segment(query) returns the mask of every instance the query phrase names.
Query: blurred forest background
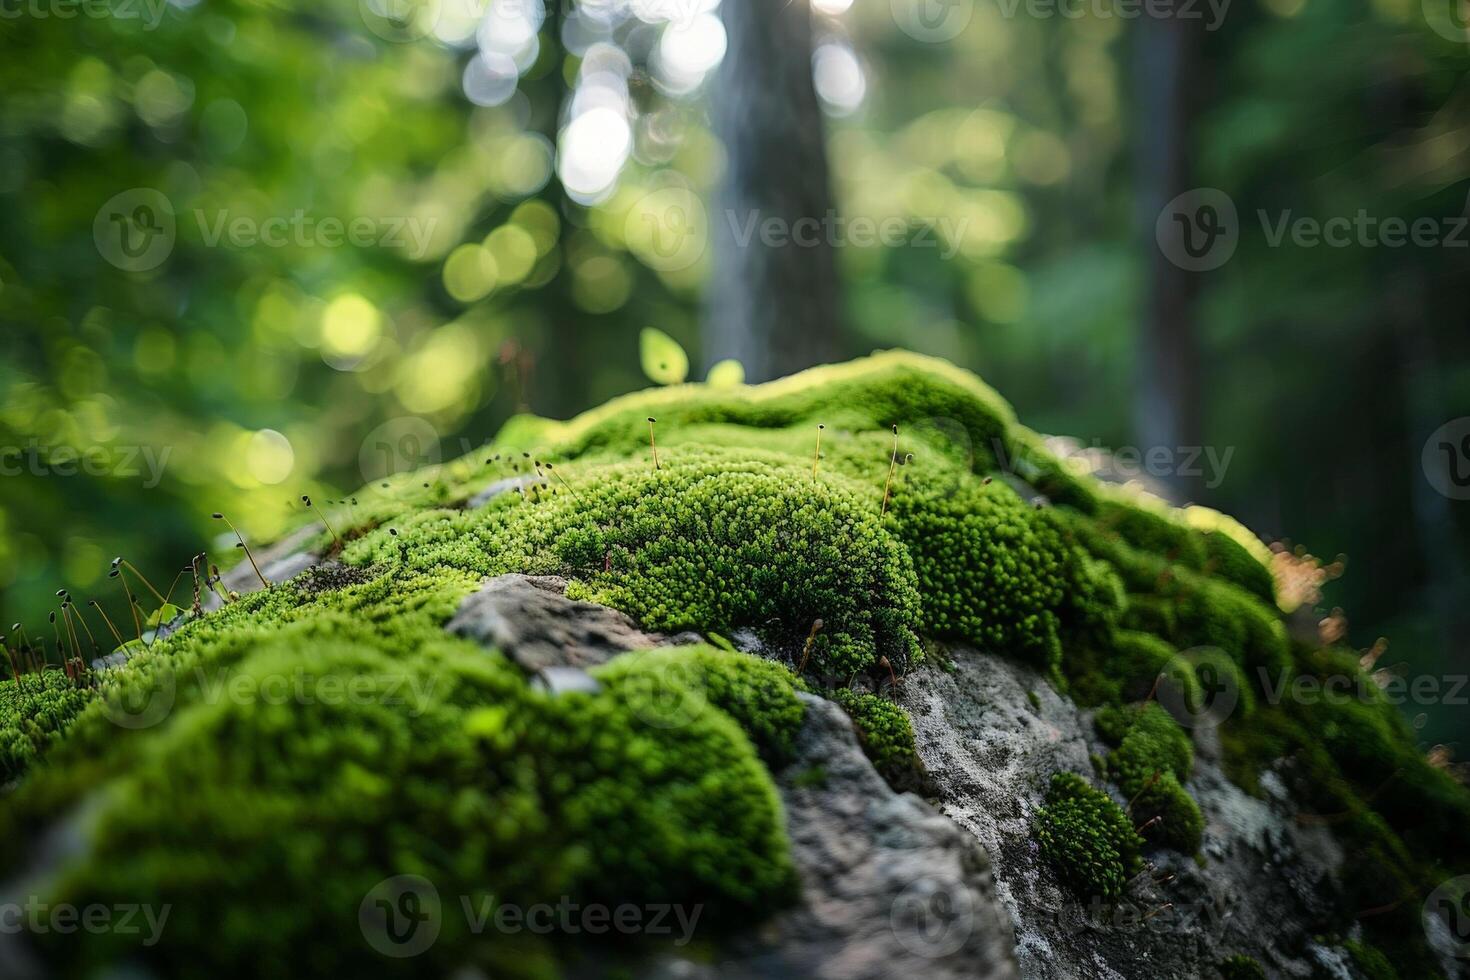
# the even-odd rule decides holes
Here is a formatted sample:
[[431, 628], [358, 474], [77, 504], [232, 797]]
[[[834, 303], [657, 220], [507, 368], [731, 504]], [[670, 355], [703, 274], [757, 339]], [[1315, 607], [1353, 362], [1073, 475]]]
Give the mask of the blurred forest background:
[[[883, 244], [850, 226], [800, 260], [826, 264], [840, 291], [815, 352], [840, 358], [894, 345], [953, 359], [994, 383], [1032, 427], [1094, 447], [1210, 446], [1228, 465], [1173, 490], [1347, 566], [1323, 602], [1345, 608], [1356, 646], [1391, 639], [1381, 664], [1408, 675], [1469, 670], [1470, 504], [1436, 492], [1420, 459], [1431, 432], [1470, 410], [1470, 335], [1465, 301], [1470, 235], [1429, 245], [1273, 243], [1258, 215], [1455, 221], [1470, 189], [1470, 48], [1456, 0], [1187, 0], [1169, 17], [1127, 18], [1128, 0], [724, 0], [465, 0], [0, 0], [0, 447], [12, 460], [0, 482], [0, 618], [37, 620], [63, 585], [82, 597], [104, 593], [109, 559], [119, 553], [165, 580], [219, 531], [208, 515], [223, 509], [254, 539], [270, 538], [298, 518], [302, 492], [337, 499], [384, 472], [455, 456], [486, 441], [515, 410], [565, 416], [682, 371], [677, 351], [647, 348], [655, 327], [689, 353], [692, 377], [733, 354], [755, 378], [798, 366], [812, 349], [761, 362], [723, 320], [752, 278], [727, 275], [718, 201], [732, 172], [826, 192], [842, 219], [899, 220], [906, 234]], [[1218, 268], [1190, 273], [1165, 260], [1154, 231], [1163, 202], [1194, 186], [1224, 190], [1240, 216], [1235, 252]], [[824, 132], [799, 103], [777, 122], [810, 140], [787, 157], [777, 128], [740, 149], [725, 146], [793, 67], [806, 73]], [[810, 34], [751, 31], [748, 11], [811, 4]], [[1429, 706], [1424, 737], [1470, 743], [1464, 707]], [[118, 213], [166, 236], [164, 254], [115, 248]], [[69, 475], [76, 452], [97, 472]], [[780, 314], [755, 302], [746, 320]]]

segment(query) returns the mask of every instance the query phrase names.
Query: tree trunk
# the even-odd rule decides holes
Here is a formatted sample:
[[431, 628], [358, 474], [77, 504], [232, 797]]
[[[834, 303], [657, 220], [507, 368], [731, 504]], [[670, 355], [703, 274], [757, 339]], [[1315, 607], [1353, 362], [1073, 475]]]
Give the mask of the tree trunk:
[[[1144, 17], [1136, 22], [1135, 68], [1137, 197], [1140, 229], [1148, 258], [1138, 355], [1138, 372], [1133, 424], [1142, 451], [1161, 446], [1173, 451], [1201, 445], [1200, 379], [1199, 356], [1194, 324], [1194, 274], [1174, 264], [1155, 241], [1155, 223], [1162, 209], [1175, 197], [1188, 189], [1189, 94], [1198, 88], [1197, 39], [1193, 23], [1178, 17]], [[1162, 478], [1177, 501], [1189, 500], [1198, 490], [1198, 480], [1176, 472]]]
[[709, 219], [713, 261], [704, 328], [704, 355], [707, 365], [731, 356], [741, 361], [750, 381], [766, 380], [841, 356], [840, 297], [832, 244], [826, 233], [833, 210], [821, 112], [813, 84], [811, 15], [808, 0], [731, 0], [720, 5], [729, 45], [713, 91], [712, 122], [726, 149], [726, 169]]

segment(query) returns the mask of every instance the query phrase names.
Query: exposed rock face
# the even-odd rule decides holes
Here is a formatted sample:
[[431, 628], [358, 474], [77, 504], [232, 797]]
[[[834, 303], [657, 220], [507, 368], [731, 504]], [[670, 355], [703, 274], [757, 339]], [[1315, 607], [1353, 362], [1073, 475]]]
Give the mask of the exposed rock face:
[[917, 796], [892, 792], [862, 753], [847, 715], [833, 702], [803, 694], [807, 711], [793, 763], [776, 775], [803, 890], [799, 907], [776, 915], [757, 934], [734, 943], [730, 956], [709, 976], [815, 977], [854, 980], [900, 977], [1015, 978], [1014, 936], [996, 897], [988, 860], [976, 840]]
[[[834, 702], [802, 693], [806, 711], [791, 763], [775, 774], [801, 884], [799, 905], [774, 915], [753, 932], [729, 941], [713, 964], [670, 958], [638, 968], [640, 975], [723, 978], [774, 977], [874, 980], [904, 975], [1005, 980], [1017, 977], [1010, 924], [997, 901], [987, 859], [977, 840], [916, 796], [891, 790], [864, 755], [847, 715]], [[673, 642], [698, 642], [693, 634], [673, 638], [640, 632], [626, 615], [601, 605], [567, 599], [562, 579], [507, 574], [493, 579], [465, 601], [447, 629], [498, 649], [555, 688], [571, 675], [592, 680], [583, 671], [623, 653]]]
[[1089, 907], [1063, 892], [1032, 842], [1030, 826], [1052, 773], [1062, 769], [1092, 775], [1091, 754], [1107, 751], [1094, 740], [1090, 718], [1025, 666], [959, 648], [953, 652], [954, 670], [920, 669], [905, 679], [904, 703], [911, 713], [919, 753], [941, 791], [940, 809], [977, 838], [993, 861], [1000, 898], [1015, 928], [1022, 976], [1055, 980], [1085, 977], [1189, 978], [1210, 975], [1212, 965], [1231, 953], [1248, 953], [1280, 976], [1353, 976], [1339, 952], [1314, 945], [1311, 935], [1326, 922], [1334, 872], [1344, 858], [1325, 829], [1297, 826], [1284, 795], [1269, 803], [1248, 796], [1228, 781], [1203, 750], [1187, 787], [1206, 817], [1202, 865], [1170, 850], [1147, 855], [1153, 867], [1132, 882], [1124, 901], [1111, 908], [1099, 903]]
[[621, 653], [652, 648], [672, 642], [700, 642], [694, 634], [673, 638], [641, 631], [627, 615], [602, 605], [566, 598], [566, 580], [554, 577], [513, 574], [492, 578], [480, 590], [466, 598], [446, 628], [451, 632], [499, 650], [529, 674], [541, 675], [550, 670], [569, 668], [583, 670], [603, 663]]

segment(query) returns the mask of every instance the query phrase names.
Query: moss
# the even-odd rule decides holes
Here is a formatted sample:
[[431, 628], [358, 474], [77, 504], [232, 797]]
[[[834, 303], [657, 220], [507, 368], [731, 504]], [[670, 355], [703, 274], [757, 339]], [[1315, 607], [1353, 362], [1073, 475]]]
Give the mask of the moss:
[[1140, 499], [1129, 503], [1118, 499], [1106, 499], [1099, 502], [1095, 519], [1100, 528], [1116, 534], [1131, 547], [1194, 570], [1202, 569], [1208, 556], [1202, 537], [1183, 524], [1170, 518], [1161, 506], [1157, 508], [1143, 505]]
[[1207, 558], [1205, 568], [1213, 574], [1225, 579], [1238, 586], [1259, 600], [1274, 606], [1276, 602], [1274, 578], [1269, 567], [1224, 531], [1211, 531], [1203, 535]]
[[893, 702], [876, 694], [847, 689], [833, 691], [832, 698], [850, 715], [864, 751], [879, 773], [892, 785], [905, 789], [923, 780], [924, 768], [917, 754], [911, 723], [905, 711]]
[[53, 744], [62, 738], [76, 717], [93, 698], [91, 686], [77, 683], [59, 668], [22, 674], [18, 679], [0, 680], [0, 784], [7, 783], [23, 774]]
[[1193, 766], [1193, 748], [1190, 738], [1158, 703], [1150, 703], [1128, 708], [1108, 707], [1099, 712], [1095, 722], [1104, 739], [1118, 746], [1107, 758], [1108, 773], [1132, 802], [1133, 817], [1143, 826], [1149, 839], [1191, 855], [1199, 849], [1204, 821], [1197, 804], [1182, 787]]
[[1052, 778], [1044, 806], [1038, 810], [1033, 826], [1033, 834], [1040, 852], [1066, 884], [1082, 896], [1113, 900], [1121, 896], [1128, 878], [1137, 871], [1141, 843], [1129, 819], [1107, 794], [1074, 773], [1057, 773]]
[[1399, 974], [1390, 961], [1380, 950], [1370, 944], [1357, 940], [1348, 940], [1344, 945], [1351, 957], [1354, 964], [1365, 980], [1399, 980]]
[[1218, 968], [1221, 976], [1226, 980], [1266, 980], [1266, 974], [1259, 962], [1252, 957], [1242, 954], [1236, 954], [1228, 957], [1220, 963]]
[[[17, 875], [42, 832], [74, 814], [93, 814], [85, 847], [56, 886], [64, 896], [121, 895], [134, 880], [177, 903], [179, 949], [144, 953], [163, 972], [205, 974], [244, 950], [277, 968], [295, 941], [319, 972], [367, 954], [339, 906], [371, 876], [410, 871], [524, 900], [543, 893], [696, 898], [726, 925], [789, 894], [790, 870], [767, 765], [783, 760], [801, 715], [793, 666], [825, 689], [912, 669], [926, 641], [959, 640], [1036, 665], [1097, 715], [1113, 749], [1099, 771], [1138, 798], [1130, 816], [1079, 777], [1059, 777], [1036, 821], [1037, 844], [1073, 889], [1116, 897], [1141, 845], [1131, 823], [1162, 814], [1151, 840], [1190, 851], [1198, 840], [1199, 811], [1182, 788], [1190, 767], [1189, 741], [1154, 708], [1121, 707], [1153, 697], [1191, 712], [1233, 681], [1241, 703], [1221, 728], [1227, 772], [1250, 790], [1272, 766], [1301, 802], [1304, 820], [1325, 822], [1356, 857], [1343, 902], [1354, 911], [1399, 904], [1363, 920], [1364, 936], [1413, 976], [1433, 968], [1411, 910], [1427, 887], [1470, 868], [1470, 793], [1424, 759], [1394, 707], [1370, 696], [1353, 705], [1256, 704], [1262, 685], [1357, 670], [1352, 651], [1288, 648], [1264, 547], [1241, 525], [1205, 508], [1176, 509], [1072, 474], [985, 384], [930, 358], [891, 352], [753, 388], [671, 387], [624, 397], [568, 422], [515, 418], [490, 449], [365, 488], [328, 516], [343, 535], [342, 568], [246, 597], [183, 627], [101, 678], [95, 693], [67, 690], [55, 676], [25, 680], [45, 690], [43, 711], [0, 682], [0, 751], [14, 788], [0, 813], [0, 870]], [[650, 630], [700, 630], [722, 649], [662, 650], [621, 659], [597, 671], [602, 690], [555, 697], [530, 687], [504, 660], [443, 636], [442, 625], [484, 576], [508, 572], [563, 574], [570, 593], [621, 608]], [[429, 689], [411, 704], [281, 706], [225, 697], [231, 679], [253, 684], [290, 668], [333, 683], [396, 676]], [[845, 693], [869, 751], [892, 773], [913, 771], [905, 718], [895, 706]], [[496, 973], [506, 944], [446, 935], [435, 949]], [[782, 667], [735, 653], [724, 635], [753, 628]], [[478, 495], [513, 476], [523, 488], [472, 506]], [[659, 467], [647, 452], [648, 416], [658, 417]], [[826, 425], [821, 464], [812, 472], [817, 424]], [[89, 940], [64, 955], [87, 961], [98, 947]], [[529, 963], [552, 963], [549, 952], [517, 948]], [[304, 533], [307, 548], [331, 544], [319, 528]]]
[[380, 528], [348, 546], [343, 556], [350, 562], [406, 562], [410, 569], [454, 568], [486, 576], [513, 571], [566, 575], [579, 584], [570, 594], [603, 602], [630, 613], [646, 627], [661, 630], [758, 628], [768, 642], [799, 664], [814, 621], [823, 621], [810, 650], [809, 670], [844, 680], [886, 658], [900, 672], [919, 654], [916, 581], [907, 554], [844, 480], [812, 484], [807, 473], [793, 462], [771, 454], [702, 450], [667, 460], [659, 470], [642, 463], [613, 464], [596, 469], [595, 482], [568, 472], [582, 487], [532, 502], [508, 493], [475, 511], [427, 511], [397, 524], [397, 537]]
[[922, 589], [925, 630], [935, 635], [963, 638], [986, 649], [1021, 657], [1054, 672], [1061, 666], [1063, 636], [1104, 628], [1116, 616], [1117, 590], [1102, 567], [1090, 562], [1081, 549], [1067, 543], [1050, 515], [1027, 505], [1009, 486], [1001, 482], [947, 484], [937, 481], [902, 494], [893, 501], [894, 519], [912, 555]]
[[797, 695], [798, 681], [785, 666], [748, 654], [711, 647], [666, 648], [622, 656], [592, 672], [594, 677], [615, 691], [636, 691], [643, 701], [659, 705], [659, 715], [646, 721], [676, 725], [686, 724], [710, 709], [725, 713], [739, 724], [769, 763], [779, 764], [789, 759], [805, 710]]
[[[0, 819], [6, 840], [19, 840], [40, 820], [81, 808], [88, 813], [85, 849], [65, 865], [47, 899], [77, 903], [146, 902], [173, 907], [165, 942], [147, 949], [118, 934], [39, 938], [55, 962], [77, 971], [129, 957], [167, 975], [206, 975], [248, 960], [262, 971], [393, 968], [364, 945], [355, 911], [373, 884], [393, 874], [422, 874], [448, 897], [492, 893], [499, 901], [668, 902], [703, 905], [708, 923], [730, 925], [787, 900], [795, 887], [778, 798], [743, 723], [769, 748], [780, 749], [799, 720], [800, 705], [776, 664], [746, 664], [714, 650], [692, 651], [697, 677], [712, 707], [670, 728], [652, 723], [666, 666], [658, 658], [608, 664], [603, 692], [552, 695], [533, 689], [507, 660], [443, 633], [441, 624], [474, 580], [387, 574], [359, 586], [314, 596], [287, 586], [191, 624], [117, 672], [113, 685], [171, 691], [171, 707], [148, 728], [120, 729], [101, 711], [107, 694], [82, 714], [48, 766], [33, 772]], [[497, 944], [467, 935], [457, 916], [446, 915], [441, 938], [426, 957], [443, 970], [466, 961], [493, 964]]]

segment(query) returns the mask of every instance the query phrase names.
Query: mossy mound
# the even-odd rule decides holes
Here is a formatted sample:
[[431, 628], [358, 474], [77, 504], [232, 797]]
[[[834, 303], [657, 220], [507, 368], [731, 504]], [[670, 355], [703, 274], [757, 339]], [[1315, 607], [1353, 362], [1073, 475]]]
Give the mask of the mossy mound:
[[[281, 585], [190, 624], [133, 659], [77, 718], [67, 739], [9, 802], [0, 823], [8, 872], [25, 870], [27, 854], [17, 848], [37, 820], [85, 810], [86, 859], [48, 875], [47, 900], [80, 906], [140, 903], [171, 910], [164, 944], [144, 949], [128, 935], [37, 937], [54, 963], [80, 971], [137, 957], [168, 976], [231, 973], [248, 960], [263, 975], [348, 969], [393, 969], [364, 942], [357, 914], [365, 895], [386, 876], [421, 875], [449, 899], [439, 940], [424, 956], [447, 972], [465, 958], [504, 969], [495, 942], [468, 934], [457, 896], [485, 896], [524, 907], [538, 902], [673, 903], [702, 907], [708, 924], [727, 927], [789, 899], [794, 883], [779, 803], [755, 744], [779, 753], [801, 720], [801, 705], [783, 668], [747, 655], [715, 650], [681, 651], [696, 668], [671, 674], [659, 658], [610, 662], [599, 693], [544, 694], [501, 657], [443, 632], [442, 624], [474, 579], [398, 571], [328, 594]], [[661, 725], [669, 698], [703, 708]], [[498, 944], [520, 951], [517, 936]]]
[[1132, 803], [1132, 814], [1141, 824], [1148, 839], [1191, 855], [1200, 847], [1204, 821], [1198, 806], [1184, 789], [1183, 782], [1189, 778], [1194, 758], [1192, 740], [1156, 701], [1124, 708], [1110, 706], [1100, 711], [1095, 722], [1103, 739], [1116, 746], [1105, 761], [1109, 774]]
[[[1234, 521], [1199, 507], [1179, 511], [1072, 471], [974, 376], [929, 358], [891, 352], [753, 388], [674, 387], [627, 396], [569, 422], [514, 418], [490, 446], [431, 470], [379, 479], [329, 516], [342, 541], [323, 531], [305, 544], [341, 564], [178, 622], [167, 636], [129, 645], [126, 665], [73, 682], [57, 670], [0, 681], [0, 763], [10, 787], [0, 821], [0, 874], [26, 873], [55, 825], [73, 820], [84, 847], [45, 876], [45, 893], [61, 901], [152, 900], [176, 905], [167, 948], [123, 951], [119, 935], [72, 943], [58, 954], [82, 966], [135, 956], [170, 973], [205, 974], [241, 957], [273, 969], [310, 949], [309, 969], [336, 970], [365, 958], [356, 905], [376, 882], [396, 874], [421, 874], [447, 895], [492, 890], [504, 902], [567, 894], [587, 900], [698, 902], [714, 928], [747, 924], [789, 898], [793, 877], [770, 768], [787, 758], [802, 712], [797, 690], [902, 689], [903, 674], [922, 667], [922, 640], [954, 640], [1031, 664], [1098, 715], [1113, 750], [1104, 769], [1134, 813], [1074, 776], [1055, 779], [1036, 823], [1037, 845], [1063, 878], [1083, 894], [1116, 898], [1143, 845], [1133, 825], [1159, 815], [1146, 844], [1196, 849], [1200, 811], [1188, 794], [1190, 740], [1157, 704], [1192, 715], [1223, 683], [1237, 692], [1222, 732], [1229, 773], [1250, 790], [1268, 765], [1284, 773], [1303, 804], [1328, 819], [1361, 864], [1344, 901], [1354, 912], [1399, 903], [1470, 865], [1459, 829], [1470, 822], [1470, 797], [1446, 772], [1428, 765], [1395, 709], [1370, 696], [1348, 705], [1273, 704], [1279, 683], [1355, 668], [1350, 655], [1290, 647], [1261, 545]], [[459, 602], [487, 576], [511, 572], [564, 576], [570, 594], [618, 607], [649, 630], [755, 635], [769, 659], [701, 646], [628, 655], [594, 671], [599, 690], [551, 694], [530, 684], [508, 660], [443, 633]], [[915, 764], [908, 721], [891, 701], [839, 692], [876, 764], [892, 777]], [[497, 967], [525, 942], [456, 933], [448, 920], [434, 962]], [[1422, 974], [1427, 954], [1402, 926], [1406, 912], [1365, 921], [1370, 940]], [[380, 689], [393, 678], [413, 699], [389, 702]], [[367, 703], [339, 700], [356, 682]]]
[[1141, 840], [1135, 831], [1131, 820], [1105, 792], [1092, 786], [1082, 777], [1073, 773], [1057, 773], [1052, 778], [1046, 797], [1046, 804], [1037, 813], [1032, 828], [1041, 854], [1056, 870], [1059, 876], [1083, 897], [1113, 900], [1121, 896], [1128, 878], [1138, 871]]
[[922, 782], [923, 766], [916, 752], [912, 724], [902, 707], [876, 694], [839, 688], [831, 698], [842, 706], [852, 720], [864, 751], [877, 770], [893, 786], [906, 789]]

